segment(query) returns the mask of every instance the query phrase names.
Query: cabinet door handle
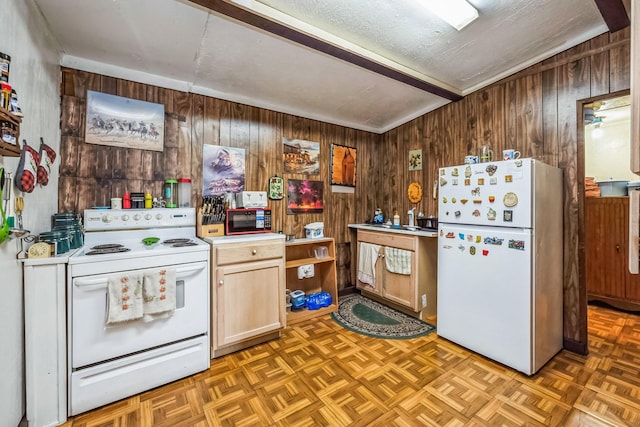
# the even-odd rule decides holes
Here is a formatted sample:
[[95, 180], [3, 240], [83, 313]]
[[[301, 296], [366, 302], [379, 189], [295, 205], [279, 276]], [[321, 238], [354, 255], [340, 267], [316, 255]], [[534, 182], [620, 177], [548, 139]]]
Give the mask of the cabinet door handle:
[[618, 252], [619, 254], [620, 249], [620, 245], [617, 244], [616, 247], [616, 252]]
[[219, 282], [219, 285], [223, 285], [224, 283], [224, 281], [223, 280], [219, 280], [218, 284]]
[[257, 250], [255, 249], [252, 250], [252, 255], [256, 255], [257, 254]]

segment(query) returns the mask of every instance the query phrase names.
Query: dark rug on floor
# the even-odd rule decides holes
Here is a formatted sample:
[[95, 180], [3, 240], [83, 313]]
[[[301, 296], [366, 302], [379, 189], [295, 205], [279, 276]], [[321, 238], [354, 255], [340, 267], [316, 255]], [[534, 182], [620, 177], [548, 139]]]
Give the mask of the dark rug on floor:
[[368, 336], [387, 339], [408, 339], [426, 335], [436, 330], [434, 326], [405, 314], [358, 294], [352, 294], [340, 297], [338, 311], [331, 313], [332, 318], [339, 324], [349, 330]]

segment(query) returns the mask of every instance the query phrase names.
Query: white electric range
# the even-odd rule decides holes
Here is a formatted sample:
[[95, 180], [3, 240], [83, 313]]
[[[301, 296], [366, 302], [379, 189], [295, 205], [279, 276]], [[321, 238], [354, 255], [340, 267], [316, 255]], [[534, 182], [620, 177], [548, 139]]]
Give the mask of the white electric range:
[[[210, 361], [209, 328], [210, 246], [195, 236], [196, 214], [193, 208], [164, 209], [84, 210], [85, 245], [69, 258], [67, 277], [69, 414], [74, 415], [208, 369]], [[115, 276], [135, 277], [169, 269], [175, 270], [175, 310], [159, 316], [109, 323], [109, 293]], [[154, 237], [158, 242], [147, 245], [144, 240]]]

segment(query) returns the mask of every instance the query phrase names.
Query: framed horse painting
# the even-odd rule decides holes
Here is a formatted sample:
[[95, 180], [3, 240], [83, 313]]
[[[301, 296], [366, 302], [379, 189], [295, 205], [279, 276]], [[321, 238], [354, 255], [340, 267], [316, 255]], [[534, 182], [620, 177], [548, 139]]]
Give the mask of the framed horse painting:
[[87, 105], [85, 129], [85, 143], [146, 150], [163, 151], [164, 147], [164, 105], [143, 101], [92, 91], [87, 91]]

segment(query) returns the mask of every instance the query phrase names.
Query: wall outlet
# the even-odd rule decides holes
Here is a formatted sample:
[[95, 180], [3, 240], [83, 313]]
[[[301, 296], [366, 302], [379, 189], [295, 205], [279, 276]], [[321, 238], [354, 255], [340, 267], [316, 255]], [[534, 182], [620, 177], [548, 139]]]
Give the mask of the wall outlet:
[[427, 304], [427, 298], [426, 294], [423, 294], [422, 297], [422, 308], [426, 308]]

